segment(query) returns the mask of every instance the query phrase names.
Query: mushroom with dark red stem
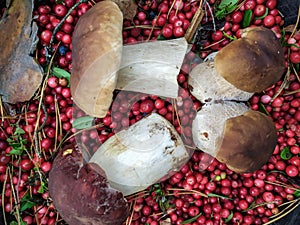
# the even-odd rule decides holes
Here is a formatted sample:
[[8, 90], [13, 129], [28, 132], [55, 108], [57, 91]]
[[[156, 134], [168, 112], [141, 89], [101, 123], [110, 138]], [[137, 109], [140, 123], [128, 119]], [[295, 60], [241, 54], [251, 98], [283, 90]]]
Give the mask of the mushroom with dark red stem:
[[203, 151], [215, 157], [221, 162], [226, 163], [229, 169], [239, 173], [252, 172], [260, 168], [266, 163], [267, 163], [275, 148], [277, 141], [277, 133], [273, 121], [265, 114], [249, 109], [245, 104], [231, 101], [224, 101], [205, 105], [198, 113], [192, 124], [193, 138], [196, 146]]
[[127, 202], [122, 193], [110, 187], [104, 171], [96, 163], [83, 163], [83, 157], [79, 149], [73, 145], [69, 145], [59, 152], [55, 159], [51, 170], [49, 174], [49, 193], [57, 210], [65, 221], [71, 225], [120, 225], [125, 221], [129, 214], [129, 207]]
[[285, 60], [283, 50], [278, 39], [270, 29], [262, 27], [251, 27], [241, 30], [241, 38], [234, 41], [227, 45], [216, 54], [214, 59], [201, 63], [194, 68], [189, 75], [189, 86], [192, 94], [199, 100], [204, 103], [216, 100], [229, 100], [246, 101], [256, 92], [262, 91], [271, 86], [279, 80], [285, 71]]

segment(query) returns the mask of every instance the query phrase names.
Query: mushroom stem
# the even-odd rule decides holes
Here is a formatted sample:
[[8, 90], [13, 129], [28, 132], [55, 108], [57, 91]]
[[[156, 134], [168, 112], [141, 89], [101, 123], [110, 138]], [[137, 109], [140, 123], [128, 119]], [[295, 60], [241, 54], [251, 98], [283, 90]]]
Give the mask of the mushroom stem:
[[277, 136], [275, 127], [273, 122], [269, 117], [262, 113], [256, 111], [250, 110], [247, 106], [242, 103], [234, 102], [219, 102], [204, 106], [197, 114], [192, 126], [192, 131], [195, 144], [198, 148], [215, 157], [222, 163], [226, 163], [229, 169], [239, 173], [252, 172], [262, 167], [269, 159], [273, 152], [277, 142]]
[[105, 170], [108, 180], [113, 188], [121, 191], [126, 196], [145, 189], [149, 186], [173, 174], [185, 163], [189, 160], [191, 153], [185, 147], [179, 135], [169, 121], [157, 114], [153, 113], [134, 124], [127, 129], [119, 132], [104, 142], [92, 157], [89, 162], [95, 163]]
[[246, 105], [241, 103], [231, 102], [226, 101], [226, 102], [221, 101], [217, 103], [206, 104], [202, 108], [197, 114], [192, 124], [192, 129], [193, 139], [196, 146], [201, 150], [215, 157], [220, 146], [220, 137], [222, 137], [225, 124], [226, 120], [233, 117], [240, 116], [250, 109]]
[[172, 39], [174, 40], [156, 41], [127, 45], [123, 46], [121, 64], [118, 73], [118, 77], [116, 89], [146, 93], [165, 97], [176, 98], [178, 95], [178, 87], [177, 76], [180, 70], [188, 46], [185, 38]]
[[191, 93], [195, 97], [200, 101], [204, 103], [213, 102], [219, 100], [226, 100], [247, 101], [254, 93], [243, 91], [237, 88], [233, 85], [227, 81], [219, 74], [215, 68], [214, 59], [205, 61], [198, 65], [193, 69], [189, 75], [189, 79], [188, 82]]

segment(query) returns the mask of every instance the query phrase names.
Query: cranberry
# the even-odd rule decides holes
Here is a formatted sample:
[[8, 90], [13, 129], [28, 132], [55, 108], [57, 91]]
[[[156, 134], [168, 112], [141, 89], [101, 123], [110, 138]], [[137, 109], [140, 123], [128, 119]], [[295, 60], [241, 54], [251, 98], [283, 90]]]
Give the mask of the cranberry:
[[243, 13], [240, 11], [236, 11], [231, 14], [232, 22], [237, 24], [241, 22], [243, 19]]
[[65, 45], [71, 44], [72, 40], [71, 35], [69, 34], [65, 34], [62, 38], [62, 43], [67, 44]]
[[270, 15], [266, 15], [268, 16], [264, 17], [263, 22], [264, 26], [269, 27], [269, 28], [274, 26], [275, 22], [275, 20], [274, 16]]
[[267, 7], [271, 10], [276, 8], [277, 4], [277, 0], [268, 0], [266, 3], [266, 7]]
[[61, 17], [61, 18], [65, 16], [67, 12], [67, 10], [65, 6], [61, 4], [58, 4], [54, 6], [53, 10], [55, 14], [59, 17]]
[[254, 10], [256, 5], [256, 4], [255, 0], [247, 0], [244, 4], [244, 9], [247, 10]]
[[183, 37], [185, 33], [183, 28], [181, 27], [176, 27], [173, 29], [173, 33], [174, 37], [179, 38], [179, 37]]
[[30, 159], [22, 159], [20, 163], [21, 169], [27, 171], [31, 170], [33, 168], [33, 164]]
[[51, 38], [52, 36], [52, 32], [49, 30], [44, 30], [40, 35], [41, 42], [42, 42], [44, 46], [49, 45], [50, 43]]
[[256, 5], [255, 9], [254, 10], [254, 15], [258, 17], [260, 17], [264, 15], [266, 11], [266, 7], [265, 6], [261, 4], [262, 5]]
[[288, 165], [285, 170], [286, 174], [291, 177], [295, 177], [297, 176], [299, 172], [298, 168], [294, 165]]
[[143, 113], [148, 113], [152, 112], [153, 108], [154, 110], [154, 105], [153, 101], [148, 99], [149, 100], [145, 100], [141, 102], [140, 107], [140, 112]]
[[300, 52], [293, 52], [289, 55], [291, 56], [289, 57], [291, 62], [295, 64], [296, 64], [300, 63]]
[[215, 32], [213, 32], [211, 36], [212, 40], [216, 42], [221, 40], [223, 38], [223, 34], [222, 31], [218, 30]]

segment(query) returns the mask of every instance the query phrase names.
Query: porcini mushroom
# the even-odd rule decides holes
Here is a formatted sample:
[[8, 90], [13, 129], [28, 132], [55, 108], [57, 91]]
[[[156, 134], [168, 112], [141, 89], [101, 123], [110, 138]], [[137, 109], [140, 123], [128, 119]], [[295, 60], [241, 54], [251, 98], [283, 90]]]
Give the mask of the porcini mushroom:
[[274, 150], [277, 142], [277, 136], [274, 124], [270, 118], [266, 115], [257, 111], [250, 110], [247, 106], [242, 103], [227, 101], [204, 105], [198, 113], [192, 124], [193, 138], [196, 146], [203, 151], [217, 158], [219, 161], [227, 164], [228, 168], [236, 172], [242, 173], [247, 172], [252, 172], [260, 168], [268, 161]]
[[89, 162], [98, 164], [106, 173], [108, 180], [112, 187], [120, 191], [125, 195], [129, 195], [142, 190], [168, 176], [170, 176], [178, 170], [182, 165], [188, 161], [192, 153], [186, 149], [179, 135], [169, 121], [158, 114], [153, 113], [145, 117], [128, 128], [117, 133], [104, 142], [92, 157]]
[[59, 152], [54, 160], [52, 168], [49, 174], [49, 193], [53, 200], [55, 206], [63, 219], [70, 225], [120, 225], [125, 221], [129, 214], [129, 207], [127, 202], [122, 193], [110, 187], [104, 171], [97, 164], [91, 163], [84, 164], [81, 152], [73, 145], [69, 145]]
[[9, 2], [8, 7], [0, 21], [0, 93], [3, 101], [14, 104], [20, 102], [28, 101], [34, 94], [42, 82], [43, 74], [41, 68], [30, 54], [34, 52], [37, 39], [37, 34], [38, 28], [35, 22], [32, 21], [33, 4], [33, 0], [14, 0]]
[[95, 5], [79, 19], [75, 27], [72, 39], [72, 44], [73, 48], [72, 55], [72, 75], [70, 81], [71, 90], [74, 102], [79, 107], [88, 114], [97, 117], [104, 117], [106, 114], [111, 104], [113, 96], [113, 92], [116, 86], [117, 78], [116, 72], [119, 70], [121, 60], [122, 46], [122, 30], [123, 18], [122, 13], [117, 4], [111, 1], [101, 1]]
[[189, 86], [192, 94], [199, 100], [203, 102], [211, 102], [215, 100], [231, 100], [246, 101], [256, 92], [262, 91], [274, 84], [281, 78], [285, 69], [285, 62], [283, 50], [278, 39], [270, 29], [262, 27], [250, 27], [241, 30], [241, 38], [232, 42], [219, 51], [213, 60], [209, 60], [198, 65], [191, 71], [189, 78]]

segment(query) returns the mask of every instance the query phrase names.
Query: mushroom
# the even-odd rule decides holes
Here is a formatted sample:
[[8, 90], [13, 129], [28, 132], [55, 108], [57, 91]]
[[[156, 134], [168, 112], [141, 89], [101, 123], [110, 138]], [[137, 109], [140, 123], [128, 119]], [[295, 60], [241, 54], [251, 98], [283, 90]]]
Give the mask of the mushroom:
[[262, 27], [251, 27], [241, 30], [241, 38], [234, 41], [227, 45], [216, 54], [215, 58], [202, 63], [196, 66], [189, 75], [189, 86], [192, 94], [199, 100], [203, 102], [212, 102], [215, 100], [230, 100], [247, 101], [255, 92], [259, 92], [264, 90], [272, 85], [280, 79], [285, 69], [285, 62], [283, 50], [278, 39], [270, 29]]
[[35, 49], [35, 46], [37, 42], [37, 34], [38, 28], [35, 22], [32, 21], [33, 4], [33, 0], [14, 0], [12, 1], [7, 1], [7, 8], [0, 22], [0, 81], [0, 96], [2, 96], [3, 101], [14, 104], [18, 102], [24, 102], [30, 100], [40, 85], [43, 77], [42, 69], [31, 55]]
[[188, 151], [185, 147], [179, 135], [170, 122], [158, 114], [152, 113], [124, 130], [117, 133], [104, 142], [91, 158], [89, 162], [96, 163], [106, 172], [108, 180], [112, 187], [120, 191], [126, 196], [145, 189], [149, 186], [164, 179], [174, 173], [185, 163], [189, 160], [193, 151]]
[[73, 61], [72, 75], [70, 80], [72, 96], [76, 105], [88, 114], [95, 117], [104, 117], [109, 109], [113, 100], [113, 93], [115, 89], [122, 90], [139, 92], [167, 97], [176, 98], [178, 93], [178, 86], [177, 77], [188, 46], [185, 38], [180, 38], [172, 40], [148, 42], [122, 46], [122, 9], [125, 18], [135, 8], [134, 0], [129, 2], [120, 0], [115, 0], [117, 4], [111, 1], [103, 1], [98, 3], [80, 18], [74, 30], [72, 43], [73, 49], [72, 53]]
[[52, 168], [49, 174], [49, 192], [55, 206], [63, 219], [70, 225], [120, 225], [125, 221], [129, 214], [129, 207], [127, 202], [122, 193], [110, 187], [104, 171], [97, 164], [91, 163], [84, 164], [81, 152], [73, 145], [69, 145], [60, 151], [54, 160]]
[[274, 124], [268, 116], [262, 113], [255, 111], [249, 109], [245, 104], [231, 101], [222, 101], [209, 104], [205, 104], [197, 114], [192, 125], [193, 138], [196, 146], [203, 151], [215, 157], [222, 163], [226, 163], [229, 169], [239, 173], [252, 172], [262, 167], [268, 161], [274, 150], [277, 142], [277, 136]]
[[116, 72], [119, 70], [121, 60], [122, 46], [122, 32], [123, 18], [122, 13], [117, 4], [111, 1], [102, 1], [94, 5], [94, 6], [78, 20], [73, 33], [72, 42], [73, 49], [72, 54], [73, 63], [72, 74], [70, 81], [71, 91], [75, 104], [88, 114], [97, 117], [104, 117], [110, 107], [113, 97], [113, 92], [116, 86], [117, 78]]

